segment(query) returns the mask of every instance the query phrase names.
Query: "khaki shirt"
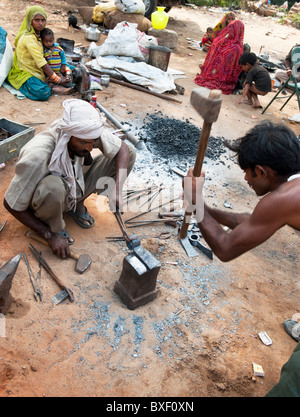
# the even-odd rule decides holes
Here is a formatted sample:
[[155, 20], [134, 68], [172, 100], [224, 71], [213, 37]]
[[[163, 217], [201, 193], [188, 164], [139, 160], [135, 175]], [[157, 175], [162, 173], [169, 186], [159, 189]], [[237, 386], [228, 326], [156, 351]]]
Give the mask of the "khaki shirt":
[[[58, 135], [56, 128], [60, 119], [53, 122], [47, 130], [38, 134], [32, 139], [21, 149], [18, 161], [15, 168], [15, 174], [5, 194], [5, 199], [11, 208], [17, 211], [24, 211], [29, 208], [34, 191], [39, 182], [46, 176], [50, 174], [48, 167], [54, 150]], [[106, 158], [113, 159], [117, 154], [121, 147], [121, 139], [111, 133], [104, 127], [100, 138], [95, 142], [94, 147], [99, 149]], [[83, 162], [85, 158], [75, 157], [74, 162], [74, 174], [77, 185], [77, 194], [84, 193]]]

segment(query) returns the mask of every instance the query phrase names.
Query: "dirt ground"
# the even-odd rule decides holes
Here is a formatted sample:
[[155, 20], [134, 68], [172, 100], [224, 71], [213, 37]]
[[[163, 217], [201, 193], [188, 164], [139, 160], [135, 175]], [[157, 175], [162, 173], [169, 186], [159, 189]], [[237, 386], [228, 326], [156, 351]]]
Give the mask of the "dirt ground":
[[[74, 249], [79, 253], [89, 253], [93, 261], [91, 266], [82, 276], [74, 271], [75, 260], [58, 260], [48, 248], [34, 242], [55, 272], [74, 293], [75, 301], [54, 306], [50, 300], [60, 290], [46, 272], [42, 271], [43, 304], [35, 301], [25, 262], [21, 259], [11, 290], [13, 301], [5, 319], [6, 328], [5, 337], [0, 337], [0, 396], [5, 397], [140, 397], [263, 397], [279, 379], [281, 367], [291, 355], [296, 343], [283, 329], [282, 322], [299, 311], [299, 253], [297, 249], [299, 238], [292, 229], [285, 227], [259, 247], [231, 262], [224, 264], [215, 257], [212, 261], [199, 252], [199, 257], [189, 258], [178, 240], [177, 229], [161, 224], [136, 228], [135, 232], [140, 236], [166, 231], [172, 233], [169, 239], [142, 239], [142, 243], [162, 264], [157, 280], [158, 296], [154, 301], [130, 311], [113, 291], [114, 283], [119, 279], [124, 258], [128, 252], [125, 244], [108, 242], [106, 236], [121, 235], [113, 213], [100, 210], [96, 197], [92, 196], [85, 203], [97, 222], [92, 229], [82, 229], [66, 216], [67, 230], [75, 239]], [[185, 88], [185, 94], [176, 96], [182, 103], [169, 101], [111, 83], [108, 88], [96, 93], [99, 102], [120, 120], [138, 124], [150, 113], [160, 111], [166, 116], [188, 120], [198, 127], [202, 127], [202, 119], [191, 106], [189, 102], [199, 64], [204, 61], [205, 53], [191, 46], [189, 39], [200, 41], [207, 26], [214, 26], [223, 14], [221, 10], [193, 9], [189, 7], [173, 7], [167, 29], [178, 32], [178, 46], [171, 56], [169, 67], [185, 72], [185, 77], [176, 81]], [[218, 121], [212, 126], [212, 135], [236, 139], [257, 123], [265, 119], [286, 124], [299, 134], [299, 124], [291, 124], [288, 118], [299, 112], [295, 98], [280, 112], [278, 102], [274, 103], [265, 115], [247, 105], [237, 105], [237, 95], [224, 96]], [[208, 161], [207, 170], [211, 179], [206, 183], [205, 194], [210, 203], [222, 207], [227, 200], [235, 211], [252, 211], [258, 200], [243, 179], [243, 175], [228, 152], [225, 165]], [[280, 60], [299, 39], [299, 31], [292, 27], [280, 25], [276, 20], [241, 11], [238, 15], [245, 24], [245, 40], [254, 52], [267, 51], [273, 60]], [[0, 91], [1, 116], [20, 123], [41, 123], [34, 126], [36, 134], [48, 127], [51, 122], [61, 116], [64, 96], [52, 96], [47, 103], [19, 100], [2, 87]], [[28, 249], [29, 239], [23, 236], [27, 228], [15, 220], [0, 204], [0, 222], [8, 221], [0, 236], [0, 266], [24, 250], [36, 274], [38, 265]], [[65, 1], [40, 2], [48, 13], [48, 26], [54, 30], [56, 36], [71, 39], [88, 47], [82, 31], [68, 31], [66, 13], [71, 8]], [[35, 2], [15, 0], [13, 9], [9, 0], [0, 0], [0, 25], [6, 29], [12, 45], [26, 9]], [[180, 191], [181, 178], [168, 170], [158, 178], [151, 176], [152, 165], [143, 167], [139, 162], [128, 181], [128, 188], [163, 183]], [[14, 173], [15, 159], [7, 162], [0, 174], [1, 201]], [[271, 346], [263, 345], [258, 336], [259, 331], [266, 331], [273, 341]], [[254, 377], [252, 362], [263, 366], [265, 377]], [[275, 93], [270, 93], [260, 101], [264, 107]], [[138, 151], [138, 161], [144, 158], [143, 151]], [[151, 213], [150, 218], [157, 219], [157, 213]], [[102, 34], [99, 44], [106, 39]]]

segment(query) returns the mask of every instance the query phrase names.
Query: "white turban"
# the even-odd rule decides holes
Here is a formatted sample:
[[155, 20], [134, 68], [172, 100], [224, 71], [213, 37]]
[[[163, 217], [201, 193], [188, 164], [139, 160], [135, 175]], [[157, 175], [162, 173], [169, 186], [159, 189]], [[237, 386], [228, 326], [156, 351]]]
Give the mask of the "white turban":
[[51, 174], [58, 175], [64, 178], [69, 185], [70, 197], [69, 209], [75, 209], [76, 197], [76, 184], [74, 176], [74, 172], [72, 163], [68, 153], [68, 149], [67, 145], [71, 137], [74, 136], [81, 139], [85, 139], [89, 140], [93, 139], [97, 140], [100, 136], [106, 119], [104, 115], [102, 114], [89, 103], [79, 99], [68, 99], [63, 102], [64, 112], [60, 122], [57, 128], [58, 135], [56, 145], [49, 164], [49, 170]]

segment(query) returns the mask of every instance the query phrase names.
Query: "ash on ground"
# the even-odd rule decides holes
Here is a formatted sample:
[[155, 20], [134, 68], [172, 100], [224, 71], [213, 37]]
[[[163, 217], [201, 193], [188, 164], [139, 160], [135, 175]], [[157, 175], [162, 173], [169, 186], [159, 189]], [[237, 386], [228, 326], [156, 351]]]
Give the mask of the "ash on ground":
[[[164, 116], [161, 111], [157, 113], [149, 115], [148, 120], [145, 120], [140, 133], [140, 139], [144, 141], [147, 147], [151, 153], [165, 160], [174, 162], [176, 160], [180, 161], [187, 159], [195, 160], [201, 133], [201, 129], [192, 124], [188, 119], [183, 121]], [[210, 136], [205, 157], [215, 161], [220, 161], [220, 156], [226, 152], [223, 142], [224, 138], [217, 138]]]
[[[135, 176], [140, 183], [142, 177], [145, 182], [158, 183], [163, 179], [165, 185], [172, 185], [174, 181], [178, 183], [181, 191], [181, 180], [179, 181], [178, 175], [173, 173], [173, 168], [180, 169], [183, 173], [187, 173], [188, 169], [194, 165], [201, 134], [201, 129], [192, 124], [189, 120], [179, 120], [166, 116], [160, 111], [152, 114], [148, 114], [140, 126], [131, 126], [135, 131], [141, 141], [145, 142], [145, 149], [137, 151], [137, 159], [131, 175], [131, 181]], [[210, 136], [204, 160], [205, 170], [219, 164], [225, 165], [224, 159], [227, 159], [227, 149], [224, 144], [224, 138]]]

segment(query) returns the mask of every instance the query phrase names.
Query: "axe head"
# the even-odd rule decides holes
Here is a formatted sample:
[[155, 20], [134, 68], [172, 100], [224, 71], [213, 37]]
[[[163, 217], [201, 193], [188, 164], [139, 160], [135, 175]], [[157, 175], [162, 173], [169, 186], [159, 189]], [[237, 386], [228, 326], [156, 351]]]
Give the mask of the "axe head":
[[222, 101], [221, 97], [222, 93], [220, 90], [210, 90], [204, 87], [199, 87], [192, 90], [190, 101], [192, 105], [207, 123], [213, 123], [217, 120], [220, 110]]

